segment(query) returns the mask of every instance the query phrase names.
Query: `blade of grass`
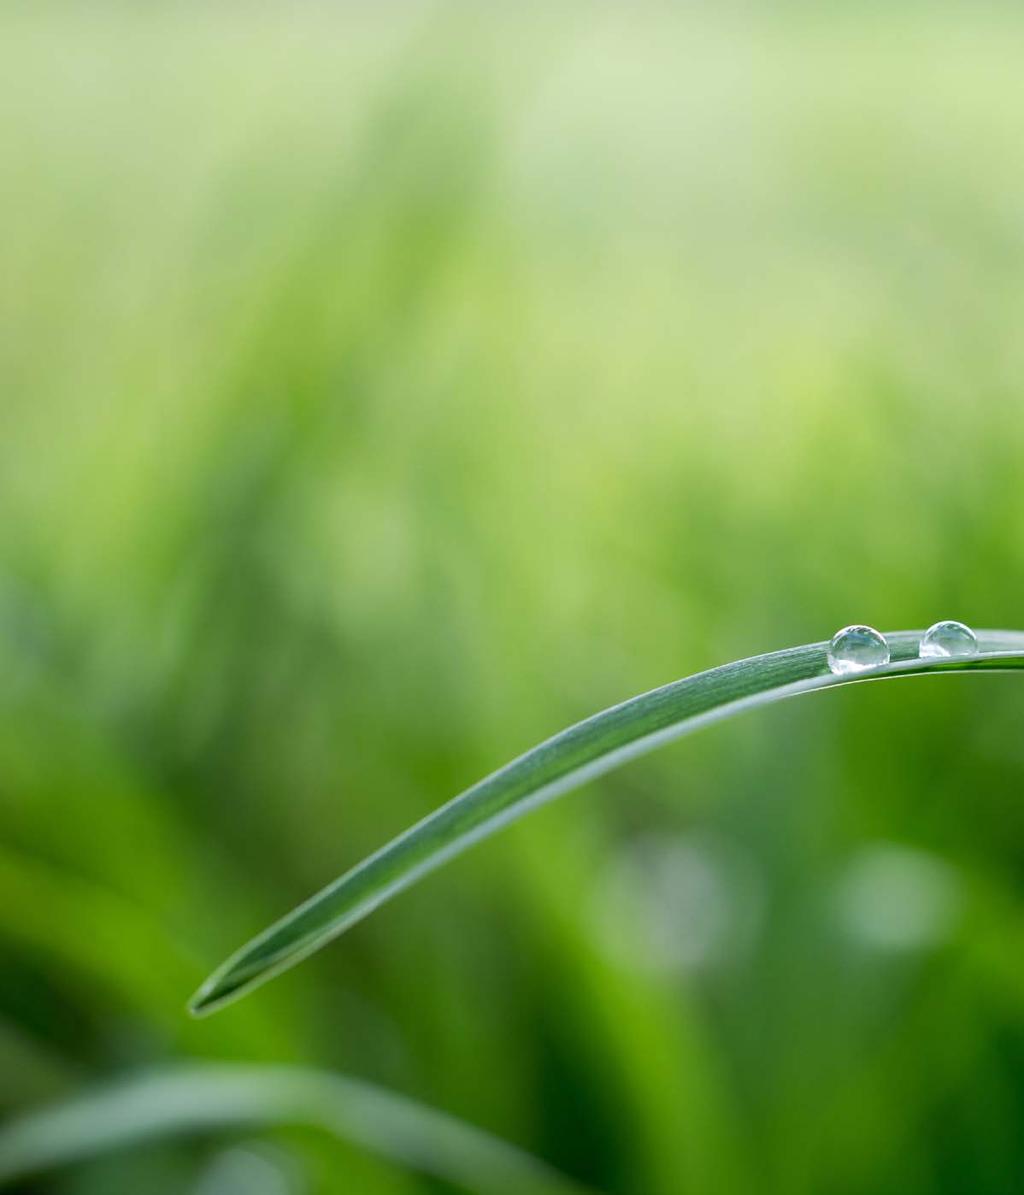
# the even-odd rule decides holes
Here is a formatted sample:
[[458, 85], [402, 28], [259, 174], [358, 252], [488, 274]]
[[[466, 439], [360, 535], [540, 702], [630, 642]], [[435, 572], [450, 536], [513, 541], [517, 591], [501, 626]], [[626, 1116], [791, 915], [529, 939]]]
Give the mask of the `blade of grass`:
[[298, 1125], [318, 1128], [404, 1166], [441, 1178], [468, 1190], [496, 1195], [584, 1195], [585, 1189], [524, 1152], [444, 1114], [374, 1086], [328, 1073], [284, 1066], [208, 1064], [149, 1074], [28, 1114], [0, 1129], [0, 1187], [22, 1182], [32, 1175], [143, 1141], [247, 1125]]
[[851, 683], [943, 672], [1024, 668], [1024, 631], [980, 631], [976, 656], [919, 660], [920, 630], [888, 633], [892, 659], [887, 665], [853, 674], [835, 675], [828, 671], [825, 642], [755, 656], [690, 676], [616, 705], [561, 732], [482, 780], [397, 837], [245, 945], [210, 976], [194, 996], [190, 1007], [195, 1016], [209, 1013], [304, 958], [366, 916], [371, 911], [461, 851], [535, 807], [666, 742], [739, 712], [800, 694]]

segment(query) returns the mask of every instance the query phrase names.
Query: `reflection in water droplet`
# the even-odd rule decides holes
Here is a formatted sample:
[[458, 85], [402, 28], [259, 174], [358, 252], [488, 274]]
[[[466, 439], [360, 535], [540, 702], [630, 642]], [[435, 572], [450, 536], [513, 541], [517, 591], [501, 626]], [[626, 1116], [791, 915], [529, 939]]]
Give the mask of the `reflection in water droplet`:
[[842, 629], [833, 636], [829, 646], [827, 658], [829, 668], [834, 673], [842, 675], [886, 665], [890, 659], [890, 650], [885, 638], [877, 631], [867, 625], [852, 625]]
[[952, 620], [937, 622], [927, 630], [922, 638], [919, 649], [919, 656], [923, 658], [939, 658], [955, 656], [969, 656], [977, 653], [978, 649], [977, 639], [973, 631], [965, 624]]

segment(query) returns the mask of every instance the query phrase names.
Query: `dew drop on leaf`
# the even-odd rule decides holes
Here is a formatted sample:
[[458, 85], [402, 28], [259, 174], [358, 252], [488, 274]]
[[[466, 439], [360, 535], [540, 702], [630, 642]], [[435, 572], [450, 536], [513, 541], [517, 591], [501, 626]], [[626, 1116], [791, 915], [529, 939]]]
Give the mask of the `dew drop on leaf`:
[[830, 643], [827, 656], [828, 666], [834, 674], [844, 675], [889, 664], [890, 656], [889, 646], [881, 633], [867, 625], [851, 625], [840, 630], [833, 637]]
[[924, 658], [937, 658], [974, 655], [978, 650], [977, 638], [972, 630], [966, 625], [953, 619], [936, 623], [927, 630], [922, 638], [919, 649], [919, 657]]

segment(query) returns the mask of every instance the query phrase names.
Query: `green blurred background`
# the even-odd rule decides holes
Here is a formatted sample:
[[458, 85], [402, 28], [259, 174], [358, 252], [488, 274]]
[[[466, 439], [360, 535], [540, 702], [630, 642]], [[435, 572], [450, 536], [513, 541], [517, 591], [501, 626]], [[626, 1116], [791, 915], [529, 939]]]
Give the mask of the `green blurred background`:
[[[620, 1195], [999, 1193], [1024, 1189], [1024, 746], [1020, 678], [995, 676], [853, 688], [757, 712], [636, 762], [486, 843], [273, 984], [208, 1021], [185, 1016], [185, 999], [225, 953], [411, 822], [542, 737], [630, 694], [738, 656], [824, 638], [853, 620], [899, 629], [954, 616], [978, 626], [1024, 626], [1024, 14], [990, 5], [453, 7], [236, 4], [165, 6], [7, 5], [0, 45], [0, 1121], [163, 1063], [200, 1058], [299, 1063], [369, 1079], [519, 1143], [583, 1182]], [[308, 1132], [210, 1134], [123, 1150], [44, 1176], [26, 1192], [409, 1195], [458, 1189]], [[223, 1160], [241, 1150], [263, 1160], [240, 1185]]]

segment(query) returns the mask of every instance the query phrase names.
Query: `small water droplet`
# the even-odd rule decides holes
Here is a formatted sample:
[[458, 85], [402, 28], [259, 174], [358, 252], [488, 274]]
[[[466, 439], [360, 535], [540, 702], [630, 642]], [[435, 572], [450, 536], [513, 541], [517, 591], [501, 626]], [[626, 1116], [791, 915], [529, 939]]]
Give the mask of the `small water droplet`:
[[939, 621], [929, 628], [922, 638], [919, 649], [919, 657], [924, 658], [939, 658], [955, 656], [967, 656], [975, 654], [978, 650], [977, 636], [966, 624], [953, 620]]
[[889, 646], [881, 633], [867, 625], [852, 625], [839, 630], [831, 640], [827, 655], [828, 666], [833, 673], [842, 675], [882, 666], [890, 661]]

